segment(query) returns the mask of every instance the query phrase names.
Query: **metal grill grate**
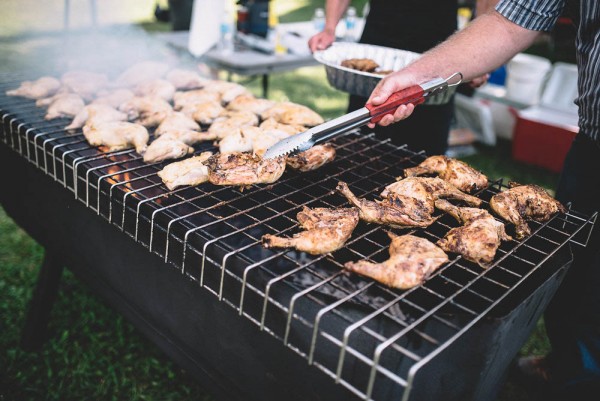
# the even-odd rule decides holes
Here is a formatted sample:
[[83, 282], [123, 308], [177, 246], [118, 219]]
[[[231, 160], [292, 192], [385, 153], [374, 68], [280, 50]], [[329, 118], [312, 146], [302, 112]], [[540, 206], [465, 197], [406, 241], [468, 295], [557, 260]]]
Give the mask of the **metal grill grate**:
[[[344, 248], [332, 254], [313, 256], [290, 250], [270, 250], [262, 248], [261, 237], [267, 233], [290, 235], [297, 232], [296, 213], [303, 207], [333, 207], [345, 205], [346, 199], [334, 191], [338, 180], [346, 181], [357, 196], [374, 197], [406, 167], [417, 165], [425, 156], [353, 130], [335, 140], [338, 155], [335, 161], [315, 172], [301, 173], [287, 171], [277, 183], [266, 186], [255, 185], [244, 190], [207, 184], [168, 191], [156, 174], [166, 163], [145, 164], [134, 150], [107, 152], [88, 146], [81, 132], [70, 134], [62, 130], [69, 120], [44, 121], [44, 109], [35, 107], [33, 100], [4, 97], [5, 90], [18, 86], [22, 79], [14, 74], [0, 77], [1, 138], [3, 142], [73, 193], [76, 198], [197, 283], [288, 347], [361, 398], [382, 399], [392, 394], [408, 396], [408, 390], [419, 369], [452, 344], [481, 319], [493, 313], [501, 313], [502, 302], [531, 276], [548, 268], [545, 263], [568, 243], [585, 246], [596, 216], [588, 217], [571, 210], [544, 223], [532, 223], [533, 235], [525, 240], [504, 242], [498, 251], [493, 267], [484, 270], [475, 264], [456, 256], [422, 285], [405, 291], [391, 289], [343, 270], [343, 263], [360, 259], [382, 261], [388, 258], [389, 239], [385, 227], [360, 223]], [[443, 216], [427, 229], [395, 231], [405, 233], [414, 232], [435, 242], [457, 224], [450, 216]], [[487, 207], [490, 198], [502, 189], [502, 180], [477, 194]], [[204, 145], [196, 151], [207, 150], [210, 145]]]

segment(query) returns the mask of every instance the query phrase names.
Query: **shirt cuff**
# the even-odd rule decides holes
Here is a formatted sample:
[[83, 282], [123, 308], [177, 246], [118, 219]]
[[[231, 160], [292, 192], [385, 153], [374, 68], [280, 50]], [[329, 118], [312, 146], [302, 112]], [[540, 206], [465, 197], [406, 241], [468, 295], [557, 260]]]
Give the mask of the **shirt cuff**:
[[502, 15], [510, 21], [526, 29], [537, 31], [551, 31], [561, 14], [564, 5], [563, 1], [557, 0], [547, 1], [543, 2], [527, 0], [501, 0], [496, 6], [496, 10]]

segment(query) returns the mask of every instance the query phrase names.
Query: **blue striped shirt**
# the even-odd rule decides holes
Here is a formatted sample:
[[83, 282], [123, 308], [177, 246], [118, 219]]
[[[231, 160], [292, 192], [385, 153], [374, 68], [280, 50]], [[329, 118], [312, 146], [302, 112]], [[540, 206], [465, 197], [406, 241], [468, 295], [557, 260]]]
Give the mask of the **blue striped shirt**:
[[[600, 0], [578, 0], [579, 5], [577, 27], [576, 45], [578, 72], [578, 97], [575, 102], [579, 108], [579, 122], [580, 132], [600, 142]], [[496, 7], [497, 11], [509, 20], [527, 29], [539, 31], [550, 31], [562, 13], [565, 4], [570, 0], [501, 0]]]

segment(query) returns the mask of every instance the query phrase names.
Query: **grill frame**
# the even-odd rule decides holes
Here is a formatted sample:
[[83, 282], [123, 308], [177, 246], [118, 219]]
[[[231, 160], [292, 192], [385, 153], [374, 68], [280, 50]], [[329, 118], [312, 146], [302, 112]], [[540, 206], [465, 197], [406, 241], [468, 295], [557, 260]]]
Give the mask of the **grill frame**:
[[[133, 150], [99, 153], [97, 149], [88, 146], [81, 134], [67, 135], [58, 128], [67, 120], [43, 121], [43, 109], [35, 108], [32, 101], [1, 96], [0, 111], [2, 115], [2, 141], [59, 184], [73, 193], [74, 198], [181, 272], [183, 276], [205, 289], [257, 326], [313, 365], [360, 398], [370, 399], [379, 374], [387, 377], [401, 387], [411, 389], [411, 384], [421, 368], [428, 364], [498, 306], [512, 291], [523, 283], [561, 248], [570, 244], [585, 246], [596, 216], [586, 217], [572, 210], [565, 216], [558, 216], [543, 224], [534, 224], [534, 236], [517, 244], [509, 251], [501, 248], [502, 256], [496, 258], [493, 269], [499, 270], [503, 260], [517, 256], [523, 263], [535, 266], [501, 296], [497, 296], [487, 307], [475, 313], [476, 317], [468, 323], [458, 327], [454, 335], [442, 342], [435, 351], [420, 357], [400, 346], [391, 347], [408, 358], [415, 359], [406, 380], [379, 364], [378, 355], [406, 334], [401, 331], [386, 339], [375, 330], [362, 325], [382, 315], [394, 325], [402, 325], [394, 311], [377, 309], [347, 326], [341, 339], [326, 331], [325, 319], [333, 311], [344, 321], [343, 313], [337, 309], [356, 300], [359, 306], [374, 309], [361, 301], [359, 295], [376, 288], [390, 298], [388, 305], [397, 305], [411, 294], [428, 287], [429, 282], [441, 278], [452, 284], [458, 284], [444, 274], [452, 266], [458, 266], [468, 274], [474, 273], [470, 262], [461, 267], [461, 257], [454, 257], [450, 263], [438, 271], [424, 286], [406, 291], [389, 290], [365, 279], [358, 279], [364, 286], [349, 290], [344, 297], [332, 300], [317, 289], [330, 286], [333, 282], [346, 276], [341, 270], [299, 290], [293, 284], [286, 283], [288, 292], [278, 289], [277, 284], [297, 273], [292, 269], [269, 279], [266, 285], [258, 279], [251, 281], [254, 271], [264, 270], [263, 265], [280, 257], [297, 266], [298, 272], [311, 266], [289, 256], [289, 251], [263, 251], [271, 256], [259, 261], [242, 258], [242, 262], [253, 262], [246, 265], [241, 276], [235, 272], [236, 264], [227, 265], [229, 260], [236, 261], [236, 255], [247, 249], [258, 246], [260, 236], [250, 237], [253, 243], [241, 249], [227, 249], [225, 239], [242, 232], [233, 232], [210, 238], [207, 233], [194, 241], [205, 240], [200, 250], [190, 238], [200, 229], [189, 224], [182, 237], [175, 232], [176, 222], [189, 223], [188, 218], [227, 206], [242, 199], [249, 200], [257, 194], [271, 193], [278, 200], [286, 201], [292, 195], [307, 188], [303, 186], [295, 192], [275, 193], [276, 188], [309, 178], [321, 172], [289, 176], [287, 172], [279, 182], [271, 186], [256, 186], [235, 198], [227, 199], [233, 190], [226, 188], [211, 187], [214, 191], [204, 192], [201, 186], [195, 189], [181, 188], [172, 192], [181, 199], [167, 207], [155, 202], [165, 194], [156, 192], [161, 186], [160, 182], [152, 179], [161, 163], [150, 165], [135, 165], [140, 159]], [[372, 196], [382, 183], [370, 189], [361, 188], [356, 184], [395, 168], [395, 174], [387, 174], [390, 179], [399, 174], [404, 166], [385, 162], [384, 157], [392, 157], [395, 152], [403, 152], [405, 156], [401, 161], [416, 164], [425, 157], [422, 153], [416, 153], [403, 148], [396, 148], [388, 142], [375, 142], [371, 136], [361, 136], [354, 131], [341, 138], [340, 150], [371, 140], [371, 144], [362, 151], [370, 154], [362, 164], [354, 164], [352, 171], [376, 162], [379, 158], [387, 166], [362, 178], [363, 174], [349, 185], [360, 196]], [[383, 229], [376, 226], [358, 229], [349, 241], [349, 245], [365, 240], [378, 249], [370, 255], [356, 254], [355, 258], [381, 256], [387, 251], [387, 243], [378, 244], [368, 238], [377, 232], [382, 233]], [[359, 328], [379, 342], [379, 351], [371, 360], [353, 345], [351, 337]], [[369, 369], [368, 381], [361, 383], [359, 389], [344, 372], [348, 367], [348, 357], [364, 363]], [[317, 349], [321, 336], [340, 349], [335, 368], [319, 361]], [[549, 230], [565, 235], [561, 243], [548, 239], [556, 248], [550, 253], [543, 252], [528, 244], [543, 239], [542, 233]], [[221, 203], [197, 210], [188, 216], [182, 217], [170, 209], [204, 200], [210, 197]], [[283, 232], [295, 232], [293, 214], [302, 204], [292, 204], [290, 208], [275, 213], [270, 219], [282, 218], [289, 225]], [[335, 206], [346, 203], [340, 195], [331, 195], [332, 186], [320, 189], [323, 193], [308, 202], [318, 201]], [[247, 309], [248, 297], [253, 294], [264, 299], [259, 317]], [[545, 255], [538, 263], [533, 263], [516, 255], [520, 247]], [[492, 270], [480, 270], [470, 283], [437, 308], [441, 308], [465, 291], [469, 290], [473, 282], [484, 278]], [[294, 344], [295, 333], [310, 332], [309, 350], [301, 348], [306, 344]], [[284, 330], [270, 322], [273, 311], [286, 317]], [[182, 246], [181, 262], [179, 266], [170, 245], [170, 239]], [[242, 283], [237, 306], [233, 295], [226, 290], [237, 281]], [[312, 322], [300, 313], [311, 313], [306, 298], [319, 308]], [[19, 77], [7, 83], [7, 76], [0, 77], [2, 92], [15, 85]], [[202, 228], [220, 224], [232, 216], [216, 216]], [[490, 196], [502, 188], [502, 182], [498, 181], [481, 195]], [[359, 151], [345, 155], [342, 151], [334, 166], [362, 153]], [[310, 260], [331, 262], [339, 268], [343, 264], [325, 255]], [[149, 224], [150, 231], [148, 241], [143, 241], [144, 230], [141, 226], [142, 220]], [[126, 181], [116, 181], [114, 176], [125, 174], [140, 174]], [[560, 223], [578, 226], [567, 233], [556, 228]], [[432, 316], [449, 327], [454, 325], [431, 312], [423, 317]], [[447, 230], [454, 225], [447, 222], [450, 218], [442, 218], [437, 221]], [[100, 173], [104, 168], [127, 166], [121, 171]], [[154, 243], [161, 244], [160, 234], [166, 236], [164, 252]], [[154, 203], [158, 206], [150, 215], [143, 210]], [[193, 269], [199, 256], [201, 265], [199, 276]], [[380, 148], [388, 149], [374, 159], [371, 154]], [[265, 222], [256, 221], [243, 229], [258, 227]], [[264, 202], [255, 201], [254, 211], [264, 207]], [[320, 187], [325, 182], [336, 183], [331, 178], [313, 184]], [[248, 209], [237, 208], [233, 213], [248, 213]], [[168, 223], [161, 223], [158, 216], [165, 214]], [[404, 399], [411, 397], [411, 391], [402, 391]], [[144, 192], [155, 193], [147, 198], [140, 198]], [[133, 228], [127, 216], [135, 216]], [[288, 306], [283, 303], [281, 296], [287, 296]], [[424, 341], [432, 341], [414, 330]], [[195, 197], [185, 197], [189, 193], [200, 193]], [[423, 230], [402, 230], [406, 232], [423, 232]], [[355, 312], [356, 305], [350, 305], [350, 311]], [[347, 323], [352, 322], [352, 317], [345, 317]], [[262, 291], [256, 283], [265, 285]], [[418, 321], [408, 327], [418, 327]], [[141, 173], [148, 168], [154, 172]], [[102, 191], [103, 182], [109, 186]], [[102, 197], [107, 200], [103, 209]], [[95, 164], [105, 159], [106, 164]], [[142, 181], [145, 186], [136, 187]], [[339, 175], [348, 174], [340, 170]], [[235, 230], [235, 225], [227, 225]], [[137, 198], [139, 203], [132, 202]]]

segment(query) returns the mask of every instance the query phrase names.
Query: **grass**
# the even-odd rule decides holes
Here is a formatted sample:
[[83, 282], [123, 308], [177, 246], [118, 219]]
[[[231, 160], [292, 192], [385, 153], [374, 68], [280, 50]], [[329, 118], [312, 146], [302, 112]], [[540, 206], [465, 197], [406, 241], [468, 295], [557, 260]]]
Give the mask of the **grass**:
[[[51, 317], [50, 337], [40, 353], [25, 352], [19, 348], [19, 338], [25, 315], [43, 256], [43, 249], [15, 224], [0, 207], [0, 401], [87, 399], [104, 400], [213, 400], [210, 396], [119, 315], [100, 301], [68, 271], [64, 273], [58, 298]], [[293, 72], [272, 75], [270, 82], [270, 97], [275, 100], [290, 100], [299, 102], [317, 110], [327, 119], [344, 114], [348, 95], [331, 88], [327, 82], [322, 68], [303, 68]], [[496, 147], [479, 147], [476, 155], [464, 159], [493, 178], [501, 177], [521, 182], [536, 183], [552, 190], [558, 178], [556, 174], [515, 162], [511, 159], [509, 143], [501, 142]], [[315, 6], [323, 2], [304, 0], [278, 2], [284, 13], [280, 19], [284, 22], [310, 19]], [[509, 377], [497, 401], [524, 401], [530, 399], [527, 390]], [[549, 348], [541, 320], [537, 328], [523, 348], [522, 353], [543, 353]], [[258, 96], [261, 92], [260, 81], [234, 77], [246, 84]], [[164, 29], [162, 25], [147, 21], [144, 27], [154, 31]], [[21, 32], [18, 24], [10, 20], [10, 33]], [[365, 0], [352, 3], [361, 11]], [[8, 17], [0, 17], [0, 25]], [[0, 42], [0, 54], [4, 54]]]

